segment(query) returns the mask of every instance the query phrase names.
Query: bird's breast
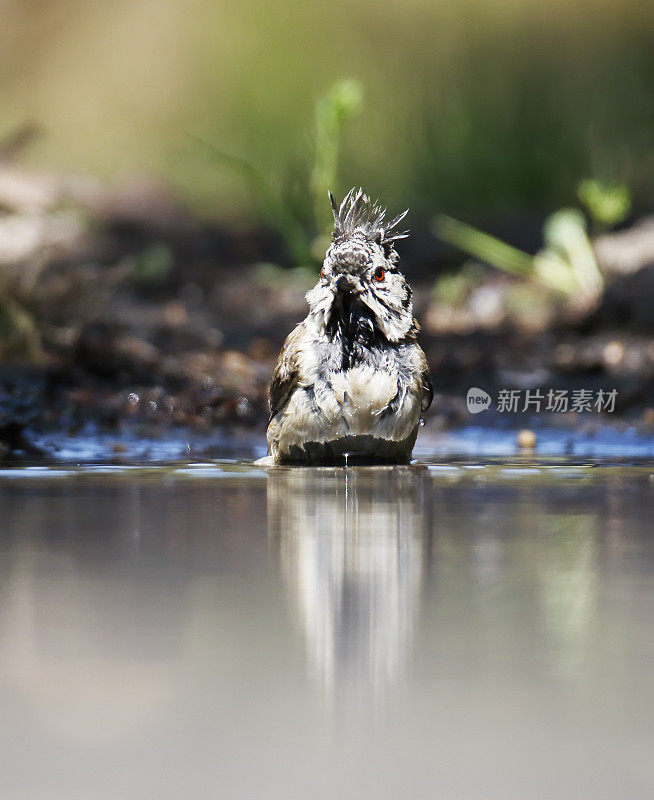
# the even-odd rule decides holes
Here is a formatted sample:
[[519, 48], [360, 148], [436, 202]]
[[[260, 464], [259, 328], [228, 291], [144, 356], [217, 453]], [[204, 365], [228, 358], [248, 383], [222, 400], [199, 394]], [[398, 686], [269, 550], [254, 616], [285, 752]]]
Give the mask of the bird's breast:
[[420, 413], [420, 399], [410, 375], [387, 361], [384, 365], [360, 364], [346, 370], [314, 368], [312, 381], [307, 374], [284, 408], [271, 424], [269, 432], [273, 450], [280, 453], [292, 453], [296, 449], [301, 452], [311, 443], [337, 443], [344, 440], [351, 443], [352, 437], [362, 437], [378, 456], [381, 442], [408, 443], [409, 453], [415, 439]]
[[346, 418], [354, 423], [358, 420], [368, 423], [386, 409], [398, 392], [397, 376], [393, 373], [362, 365], [333, 374], [330, 382], [333, 396], [340, 411]]

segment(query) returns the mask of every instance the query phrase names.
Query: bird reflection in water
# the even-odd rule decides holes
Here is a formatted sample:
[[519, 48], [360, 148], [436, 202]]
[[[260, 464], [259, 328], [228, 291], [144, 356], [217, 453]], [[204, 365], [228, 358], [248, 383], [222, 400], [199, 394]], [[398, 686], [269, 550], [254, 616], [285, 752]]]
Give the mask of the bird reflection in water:
[[297, 468], [272, 470], [268, 479], [268, 533], [277, 544], [293, 600], [305, 632], [310, 667], [336, 705], [363, 705], [378, 700], [397, 680], [408, 658], [423, 569], [423, 554], [429, 551], [431, 520], [427, 469], [409, 466], [347, 469], [343, 470]]

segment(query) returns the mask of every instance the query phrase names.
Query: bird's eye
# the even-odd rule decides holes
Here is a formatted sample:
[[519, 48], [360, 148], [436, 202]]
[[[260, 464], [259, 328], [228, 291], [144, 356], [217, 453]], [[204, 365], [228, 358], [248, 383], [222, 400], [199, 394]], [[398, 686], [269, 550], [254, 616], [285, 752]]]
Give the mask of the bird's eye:
[[324, 279], [326, 276], [324, 267], [322, 267], [320, 271], [320, 277]]
[[374, 273], [374, 279], [379, 282], [383, 281], [385, 277], [385, 270], [381, 267], [377, 267]]

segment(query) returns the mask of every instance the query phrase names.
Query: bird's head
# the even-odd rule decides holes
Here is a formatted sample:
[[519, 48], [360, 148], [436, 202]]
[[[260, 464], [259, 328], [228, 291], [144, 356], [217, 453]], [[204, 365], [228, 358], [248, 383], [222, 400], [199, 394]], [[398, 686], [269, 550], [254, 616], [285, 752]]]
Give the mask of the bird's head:
[[334, 219], [333, 241], [326, 253], [318, 283], [306, 294], [311, 311], [309, 318], [320, 330], [328, 335], [338, 332], [358, 330], [367, 326], [371, 333], [390, 342], [398, 342], [405, 338], [413, 326], [412, 291], [397, 266], [398, 256], [394, 248], [395, 240], [407, 237], [407, 232], [395, 232], [396, 227], [406, 216], [406, 211], [387, 222], [385, 209], [374, 203], [360, 190], [352, 189], [338, 207], [330, 193]]

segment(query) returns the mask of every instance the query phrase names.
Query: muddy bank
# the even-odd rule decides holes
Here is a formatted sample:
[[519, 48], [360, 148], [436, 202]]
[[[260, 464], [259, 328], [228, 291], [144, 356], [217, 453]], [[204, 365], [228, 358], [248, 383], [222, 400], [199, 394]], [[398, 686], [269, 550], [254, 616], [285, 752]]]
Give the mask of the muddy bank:
[[[292, 269], [280, 239], [268, 230], [238, 226], [225, 227], [193, 216], [165, 187], [145, 179], [109, 189], [82, 182], [32, 184], [0, 181], [0, 237], [14, 247], [2, 256], [0, 356], [0, 449], [5, 453], [38, 449], [43, 434], [60, 432], [68, 435], [92, 428], [99, 436], [135, 432], [157, 436], [182, 427], [200, 436], [235, 430], [261, 435], [267, 420], [266, 387], [274, 361], [286, 334], [306, 313], [304, 294], [317, 275], [317, 267]], [[651, 318], [646, 311], [654, 300], [647, 248], [619, 238], [602, 242], [608, 257], [619, 263], [601, 299], [592, 307], [580, 309], [551, 302], [541, 293], [482, 266], [458, 303], [447, 305], [434, 289], [438, 276], [455, 273], [463, 259], [420, 228], [402, 250], [404, 268], [415, 289], [416, 311], [423, 324], [422, 342], [431, 364], [437, 397], [427, 425], [436, 430], [471, 423], [464, 399], [469, 386], [481, 387], [495, 398], [502, 389], [617, 390], [616, 405], [606, 423], [626, 421], [646, 431], [654, 422], [654, 349]], [[602, 416], [570, 413], [557, 415], [556, 425], [602, 424]], [[498, 415], [487, 414], [485, 424], [504, 424]], [[632, 253], [629, 269], [617, 256]], [[540, 420], [527, 416], [525, 424], [538, 425]]]

